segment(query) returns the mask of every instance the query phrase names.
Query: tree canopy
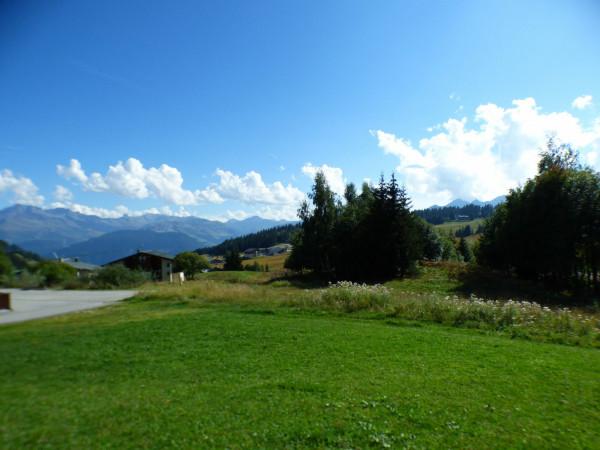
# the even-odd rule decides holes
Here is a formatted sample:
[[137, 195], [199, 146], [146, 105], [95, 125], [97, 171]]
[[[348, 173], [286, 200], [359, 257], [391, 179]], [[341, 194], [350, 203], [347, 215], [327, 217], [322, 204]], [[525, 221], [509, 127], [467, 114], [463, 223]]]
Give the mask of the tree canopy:
[[524, 186], [511, 191], [505, 204], [499, 206], [487, 223], [480, 243], [478, 260], [487, 266], [512, 272], [522, 278], [540, 280], [562, 287], [584, 287], [599, 290], [598, 272], [600, 265], [600, 174], [578, 163], [577, 154], [567, 145], [558, 145], [554, 140], [550, 139], [544, 152], [542, 152], [537, 175], [526, 182]]
[[354, 280], [377, 280], [406, 275], [420, 258], [426, 256], [432, 259], [439, 257], [441, 247], [437, 235], [429, 225], [410, 212], [410, 201], [404, 188], [399, 186], [393, 174], [388, 182], [382, 176], [377, 187], [364, 183], [360, 195], [351, 183], [346, 188], [343, 201], [332, 192], [323, 174], [318, 172], [309, 197], [310, 202], [304, 202], [298, 212], [302, 222], [300, 230], [293, 239], [293, 250], [286, 263], [286, 267], [297, 270], [307, 269], [326, 278]]
[[203, 270], [207, 269], [211, 266], [208, 261], [205, 257], [194, 252], [182, 252], [175, 257], [175, 270], [184, 272], [187, 278], [194, 279], [195, 274], [200, 272]]

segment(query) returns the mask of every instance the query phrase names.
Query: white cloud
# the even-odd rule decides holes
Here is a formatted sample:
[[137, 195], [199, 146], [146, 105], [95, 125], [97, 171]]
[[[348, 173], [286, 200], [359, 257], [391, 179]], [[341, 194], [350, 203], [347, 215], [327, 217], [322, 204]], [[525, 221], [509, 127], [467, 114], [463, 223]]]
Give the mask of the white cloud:
[[297, 214], [298, 208], [292, 205], [276, 206], [267, 205], [253, 211], [241, 210], [228, 210], [222, 214], [214, 215], [204, 218], [225, 222], [232, 219], [241, 220], [254, 216], [258, 216], [265, 219], [278, 220], [295, 221], [299, 220]]
[[191, 205], [204, 202], [220, 203], [224, 200], [216, 192], [209, 190], [201, 190], [191, 191], [183, 188], [183, 178], [179, 170], [164, 163], [158, 168], [145, 168], [141, 162], [134, 158], [129, 158], [125, 162], [119, 161], [116, 165], [111, 165], [105, 175], [95, 172], [88, 176], [83, 169], [80, 162], [72, 158], [68, 167], [57, 165], [57, 173], [66, 179], [78, 182], [85, 190], [97, 192], [108, 192], [130, 198], [143, 199], [150, 197], [159, 198], [169, 203], [177, 205]]
[[58, 164], [56, 172], [63, 177], [77, 182], [86, 190], [97, 192], [108, 192], [129, 198], [142, 199], [152, 197], [161, 199], [168, 203], [176, 205], [195, 205], [201, 203], [222, 203], [226, 200], [236, 200], [250, 204], [293, 205], [295, 209], [298, 203], [304, 199], [304, 193], [289, 184], [285, 185], [279, 181], [269, 184], [265, 183], [259, 173], [251, 171], [242, 176], [218, 168], [214, 175], [219, 176], [219, 182], [210, 185], [204, 189], [190, 190], [183, 188], [183, 178], [178, 169], [164, 164], [157, 168], [147, 168], [137, 159], [130, 157], [127, 161], [110, 166], [105, 175], [98, 173], [86, 174], [78, 160], [72, 159], [67, 167]]
[[229, 171], [218, 169], [215, 173], [220, 179], [218, 183], [210, 186], [205, 190], [208, 192], [215, 192], [224, 199], [235, 200], [251, 204], [290, 205], [295, 208], [305, 197], [304, 193], [290, 184], [284, 185], [279, 181], [269, 184], [264, 182], [261, 175], [255, 171], [251, 171], [242, 176], [237, 175]]
[[64, 208], [85, 215], [97, 216], [103, 218], [117, 218], [125, 216], [135, 217], [150, 214], [156, 214], [179, 217], [187, 217], [193, 215], [184, 208], [184, 207], [174, 210], [168, 206], [164, 206], [159, 208], [150, 208], [143, 210], [131, 210], [127, 207], [123, 205], [119, 205], [112, 209], [91, 206], [75, 203], [68, 200], [63, 201], [57, 201], [50, 204], [50, 208]]
[[70, 159], [70, 165], [67, 167], [61, 165], [57, 165], [57, 173], [62, 176], [66, 179], [74, 179], [78, 181], [83, 184], [87, 183], [88, 178], [81, 166], [79, 161], [75, 159]]
[[582, 159], [590, 163], [596, 162], [595, 155], [600, 149], [600, 117], [589, 126], [584, 126], [579, 119], [566, 112], [543, 113], [533, 98], [512, 101], [512, 107], [504, 108], [494, 104], [481, 105], [476, 109], [474, 126], [469, 126], [466, 117], [461, 120], [450, 119], [443, 124], [440, 132], [430, 137], [421, 138], [416, 146], [406, 139], [381, 130], [372, 131], [384, 153], [396, 156], [400, 161], [397, 168], [416, 207], [426, 207], [434, 203], [444, 203], [458, 197], [470, 200], [475, 198], [486, 200], [503, 194], [535, 174], [540, 151], [544, 146], [548, 136], [554, 136], [561, 142], [568, 143], [582, 152]]
[[54, 194], [53, 195], [56, 201], [61, 202], [70, 201], [73, 199], [73, 195], [71, 191], [67, 188], [61, 185], [57, 185], [55, 188]]
[[346, 184], [346, 179], [344, 178], [342, 169], [337, 167], [332, 167], [325, 164], [319, 166], [315, 166], [310, 163], [306, 163], [302, 168], [303, 173], [312, 179], [314, 179], [315, 175], [320, 171], [324, 174], [328, 184], [332, 191], [339, 195], [344, 195]]
[[571, 106], [575, 109], [583, 110], [584, 109], [590, 106], [591, 106], [592, 102], [593, 99], [591, 95], [583, 95], [574, 99]]
[[14, 203], [37, 206], [41, 206], [44, 202], [44, 197], [39, 195], [37, 186], [28, 178], [14, 175], [11, 170], [5, 169], [0, 172], [0, 193], [5, 192], [12, 192]]

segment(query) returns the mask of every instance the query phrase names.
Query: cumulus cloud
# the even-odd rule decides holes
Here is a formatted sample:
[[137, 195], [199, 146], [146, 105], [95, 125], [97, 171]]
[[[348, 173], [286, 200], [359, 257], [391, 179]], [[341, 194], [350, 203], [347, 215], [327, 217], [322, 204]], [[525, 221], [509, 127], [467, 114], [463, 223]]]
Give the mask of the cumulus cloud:
[[347, 184], [341, 168], [329, 166], [326, 164], [319, 166], [315, 166], [310, 163], [306, 163], [302, 168], [303, 173], [312, 179], [314, 179], [315, 175], [320, 171], [323, 173], [332, 191], [339, 195], [343, 195]]
[[572, 107], [575, 109], [583, 110], [591, 106], [592, 102], [593, 99], [591, 95], [583, 95], [574, 99], [572, 103]]
[[158, 168], [152, 167], [146, 168], [138, 159], [130, 158], [124, 162], [120, 161], [116, 165], [111, 165], [105, 175], [95, 172], [88, 176], [77, 159], [71, 159], [69, 166], [57, 165], [57, 173], [66, 179], [78, 182], [85, 190], [97, 192], [108, 192], [130, 198], [143, 199], [151, 197], [159, 198], [169, 203], [177, 205], [191, 205], [203, 202], [218, 203], [224, 201], [216, 192], [204, 190], [191, 191], [183, 188], [183, 178], [179, 170], [164, 163]]
[[[183, 177], [178, 169], [164, 164], [159, 167], [144, 167], [141, 161], [134, 158], [129, 159], [110, 166], [104, 175], [98, 172], [86, 173], [78, 159], [71, 159], [68, 165], [57, 165], [57, 173], [64, 178], [72, 181], [87, 191], [106, 192], [133, 199], [159, 198], [169, 204], [181, 206], [211, 203], [218, 204], [227, 201], [235, 201], [258, 207], [252, 214], [267, 218], [277, 218], [294, 219], [299, 205], [306, 195], [295, 186], [277, 181], [270, 183], [265, 182], [260, 173], [251, 170], [244, 175], [239, 175], [227, 170], [217, 169], [214, 174], [219, 180], [210, 184], [203, 189], [192, 190], [183, 188]], [[136, 213], [122, 208], [111, 210], [89, 207], [72, 202], [72, 195], [68, 189], [63, 186], [57, 186], [55, 193], [56, 205], [60, 205], [81, 213], [98, 215], [102, 217], [119, 217], [125, 214], [131, 215]], [[162, 209], [154, 211], [147, 210], [143, 212], [177, 215], [182, 212], [166, 211]]]
[[246, 203], [254, 203], [274, 205], [290, 205], [295, 208], [305, 197], [304, 193], [290, 184], [285, 185], [279, 181], [269, 184], [264, 182], [261, 175], [254, 171], [247, 172], [244, 176], [240, 176], [229, 171], [218, 169], [215, 173], [220, 179], [218, 183], [210, 186], [205, 190], [208, 192], [215, 192], [224, 199], [237, 200]]
[[252, 211], [242, 210], [227, 210], [225, 213], [206, 217], [207, 219], [225, 222], [232, 219], [241, 220], [254, 216], [258, 216], [265, 219], [277, 220], [294, 221], [298, 220], [297, 212], [298, 208], [291, 205], [279, 206], [267, 205]]
[[150, 208], [142, 210], [132, 210], [123, 205], [119, 205], [112, 209], [90, 206], [77, 203], [67, 200], [62, 201], [57, 201], [50, 204], [50, 208], [64, 208], [85, 215], [97, 216], [103, 218], [119, 218], [125, 216], [135, 217], [150, 214], [156, 214], [179, 217], [187, 217], [193, 215], [183, 207], [173, 210], [169, 206], [165, 206], [158, 208]]
[[31, 179], [21, 176], [14, 175], [12, 171], [7, 169], [0, 171], [0, 193], [7, 192], [12, 193], [12, 199], [15, 203], [27, 205], [40, 206], [44, 204], [44, 197], [38, 193], [38, 189]]
[[61, 202], [71, 201], [73, 199], [73, 195], [71, 191], [67, 188], [61, 185], [57, 185], [55, 188], [54, 193], [53, 195], [56, 201]]
[[399, 159], [398, 170], [416, 207], [426, 207], [434, 203], [444, 203], [458, 197], [470, 200], [475, 198], [486, 200], [502, 195], [535, 174], [540, 151], [544, 146], [548, 136], [555, 136], [558, 141], [568, 143], [582, 152], [583, 160], [591, 163], [600, 149], [600, 117], [588, 126], [584, 126], [579, 119], [567, 112], [556, 112], [544, 113], [532, 97], [513, 101], [511, 107], [504, 108], [494, 104], [484, 104], [475, 109], [474, 124], [470, 127], [467, 119], [450, 119], [443, 124], [440, 132], [430, 137], [424, 137], [415, 145], [406, 139], [382, 130], [371, 131], [384, 153], [393, 155]]
[[57, 165], [58, 174], [81, 185], [85, 190], [97, 192], [108, 192], [129, 198], [142, 199], [152, 197], [161, 199], [168, 203], [176, 205], [195, 205], [201, 203], [222, 203], [226, 200], [236, 200], [250, 204], [291, 205], [295, 207], [305, 197], [302, 192], [290, 184], [285, 185], [279, 181], [267, 184], [259, 173], [251, 171], [242, 176], [226, 170], [217, 169], [215, 174], [220, 180], [203, 189], [193, 190], [183, 189], [183, 178], [179, 169], [163, 164], [157, 168], [152, 167], [146, 168], [138, 159], [130, 158], [109, 167], [105, 175], [95, 172], [88, 175], [77, 159], [71, 159], [69, 166]]

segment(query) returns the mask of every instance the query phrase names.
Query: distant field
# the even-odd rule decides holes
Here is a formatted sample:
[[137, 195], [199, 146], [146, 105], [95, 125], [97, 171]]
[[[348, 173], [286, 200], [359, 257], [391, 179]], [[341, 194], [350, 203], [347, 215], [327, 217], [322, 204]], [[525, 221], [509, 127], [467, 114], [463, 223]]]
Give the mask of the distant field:
[[437, 229], [446, 232], [451, 232], [453, 233], [459, 229], [464, 227], [470, 225], [474, 233], [479, 225], [484, 223], [486, 219], [479, 218], [481, 219], [477, 219], [469, 221], [455, 221], [447, 222], [437, 225], [433, 225]]
[[252, 264], [256, 262], [262, 265], [268, 265], [270, 271], [282, 271], [284, 268], [284, 263], [286, 259], [289, 255], [289, 253], [278, 254], [280, 255], [259, 257], [246, 260], [242, 261], [244, 265]]
[[[600, 448], [600, 350], [536, 342], [416, 321], [387, 318], [380, 313], [361, 315], [300, 308], [288, 302], [317, 291], [283, 280], [271, 280], [266, 273], [238, 272], [213, 272], [181, 287], [150, 283], [139, 298], [102, 309], [0, 328], [0, 448], [157, 448]], [[429, 269], [422, 280], [392, 282], [394, 290], [415, 290], [415, 298], [430, 291], [450, 291], [453, 287], [440, 270]]]

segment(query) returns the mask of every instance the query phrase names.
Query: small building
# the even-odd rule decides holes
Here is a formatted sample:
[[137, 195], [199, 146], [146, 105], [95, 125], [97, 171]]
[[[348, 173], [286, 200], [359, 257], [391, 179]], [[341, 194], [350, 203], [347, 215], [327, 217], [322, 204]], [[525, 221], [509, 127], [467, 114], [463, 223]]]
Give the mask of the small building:
[[290, 251], [292, 246], [289, 244], [280, 244], [273, 246], [266, 249], [265, 254], [268, 256], [272, 256], [288, 252]]
[[164, 253], [153, 251], [138, 250], [137, 253], [133, 254], [105, 264], [106, 265], [113, 265], [120, 264], [132, 270], [137, 270], [150, 273], [153, 280], [158, 281], [169, 281], [170, 277], [173, 272], [174, 261], [174, 257]]
[[61, 262], [72, 267], [77, 270], [76, 274], [78, 278], [88, 278], [93, 275], [93, 274], [102, 267], [96, 265], [83, 262], [78, 259], [80, 258], [61, 258], [60, 261]]
[[242, 255], [243, 259], [249, 259], [261, 256], [261, 249], [259, 248], [249, 248], [245, 250], [244, 250]]
[[244, 251], [242, 255], [242, 259], [251, 259], [257, 257], [268, 256], [272, 256], [280, 254], [287, 252], [291, 250], [291, 244], [283, 243], [285, 244], [279, 244], [266, 248], [249, 248]]

